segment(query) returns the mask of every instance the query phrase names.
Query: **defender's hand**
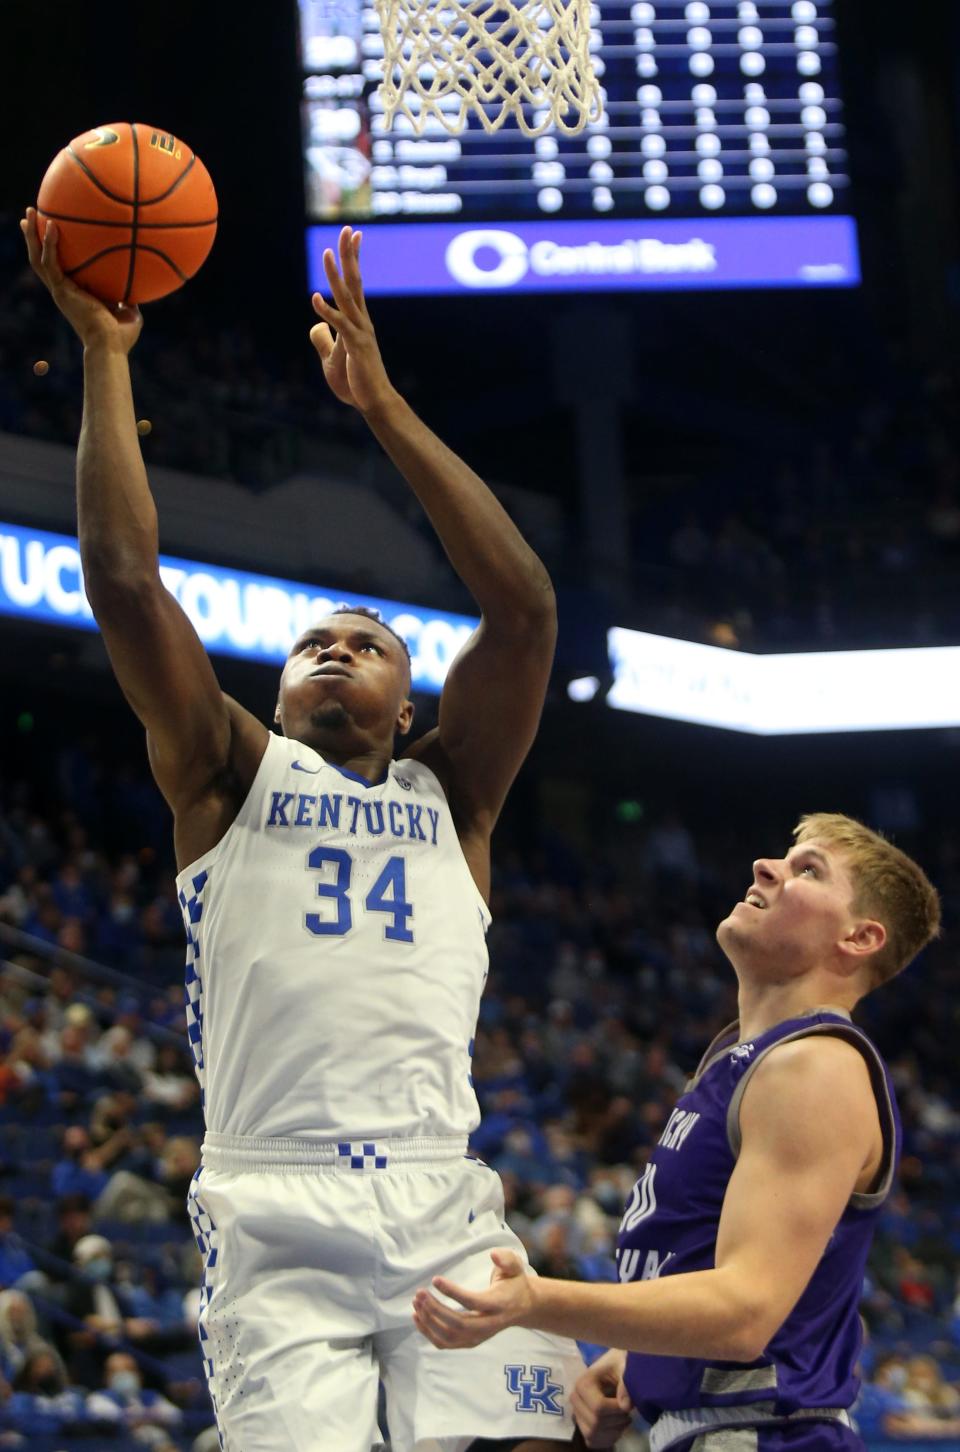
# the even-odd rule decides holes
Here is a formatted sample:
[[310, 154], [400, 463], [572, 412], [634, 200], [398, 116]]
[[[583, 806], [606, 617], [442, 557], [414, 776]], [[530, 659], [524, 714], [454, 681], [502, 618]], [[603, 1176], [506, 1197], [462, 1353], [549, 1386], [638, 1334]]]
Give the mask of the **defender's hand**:
[[438, 1348], [447, 1349], [477, 1346], [508, 1326], [520, 1324], [534, 1304], [534, 1278], [528, 1275], [520, 1258], [512, 1251], [492, 1251], [491, 1256], [495, 1266], [490, 1288], [482, 1292], [471, 1292], [441, 1277], [434, 1277], [432, 1284], [442, 1294], [458, 1302], [466, 1309], [460, 1311], [446, 1306], [427, 1290], [418, 1291], [414, 1299], [414, 1321], [418, 1329]]
[[632, 1422], [632, 1403], [623, 1381], [623, 1374], [626, 1358], [624, 1351], [608, 1351], [578, 1379], [571, 1396], [571, 1407], [577, 1424], [589, 1449], [605, 1449], [613, 1447]]
[[138, 307], [121, 304], [108, 305], [81, 288], [64, 276], [57, 255], [58, 228], [56, 222], [48, 221], [42, 245], [38, 233], [36, 209], [29, 207], [19, 225], [25, 239], [31, 267], [47, 288], [58, 308], [67, 319], [85, 347], [104, 341], [116, 345], [125, 353], [129, 353], [140, 335], [143, 320]]
[[324, 267], [336, 307], [327, 302], [319, 292], [312, 297], [314, 310], [322, 320], [311, 329], [310, 338], [321, 360], [326, 380], [336, 397], [364, 414], [389, 401], [394, 393], [382, 361], [373, 326], [365, 303], [358, 259], [361, 235], [347, 226], [342, 229], [339, 240], [340, 270], [330, 248], [323, 253]]

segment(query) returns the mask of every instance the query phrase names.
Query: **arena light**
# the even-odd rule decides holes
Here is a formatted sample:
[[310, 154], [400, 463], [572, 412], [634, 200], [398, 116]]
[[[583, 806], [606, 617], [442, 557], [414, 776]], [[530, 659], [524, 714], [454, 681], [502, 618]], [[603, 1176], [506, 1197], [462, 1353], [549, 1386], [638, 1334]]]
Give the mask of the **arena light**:
[[759, 735], [795, 734], [955, 727], [960, 724], [960, 699], [954, 686], [960, 666], [960, 647], [943, 647], [779, 654], [760, 656], [615, 627], [607, 633], [614, 683], [606, 698], [609, 705], [619, 709]]
[[[215, 653], [280, 665], [300, 631], [341, 604], [372, 606], [409, 644], [412, 660], [413, 689], [437, 695], [452, 661], [477, 624], [476, 619], [352, 592], [324, 588], [162, 555], [159, 568], [164, 584], [181, 604], [208, 650]], [[97, 627], [84, 591], [78, 541], [68, 536], [0, 523], [0, 614], [96, 631]]]
[[577, 703], [586, 703], [593, 700], [600, 688], [600, 680], [595, 676], [585, 676], [569, 680], [567, 687], [567, 694], [569, 699]]

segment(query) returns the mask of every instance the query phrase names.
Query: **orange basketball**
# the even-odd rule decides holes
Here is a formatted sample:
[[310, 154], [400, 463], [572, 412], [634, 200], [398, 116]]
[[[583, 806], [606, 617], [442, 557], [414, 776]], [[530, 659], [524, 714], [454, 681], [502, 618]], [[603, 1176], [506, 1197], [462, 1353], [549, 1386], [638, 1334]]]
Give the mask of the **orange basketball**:
[[95, 128], [73, 139], [53, 160], [41, 184], [37, 204], [39, 233], [42, 239], [48, 218], [56, 220], [59, 231], [58, 257], [67, 276], [106, 302], [149, 303], [177, 289], [198, 271], [211, 249], [217, 228], [217, 199], [208, 171], [191, 149], [168, 132], [144, 124], [123, 122]]

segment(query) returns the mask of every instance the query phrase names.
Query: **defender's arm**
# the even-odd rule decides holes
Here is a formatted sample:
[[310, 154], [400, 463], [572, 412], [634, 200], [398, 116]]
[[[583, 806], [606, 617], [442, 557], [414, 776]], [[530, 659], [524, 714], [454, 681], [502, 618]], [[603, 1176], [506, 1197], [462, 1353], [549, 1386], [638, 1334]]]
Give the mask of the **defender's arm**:
[[431, 1341], [442, 1348], [475, 1345], [509, 1325], [520, 1325], [647, 1353], [749, 1363], [760, 1357], [807, 1287], [861, 1175], [874, 1153], [879, 1124], [876, 1104], [863, 1057], [849, 1044], [825, 1037], [788, 1043], [771, 1052], [753, 1074], [741, 1107], [742, 1149], [725, 1196], [717, 1241], [715, 1269], [623, 1285], [586, 1285], [526, 1276], [518, 1259], [509, 1252], [494, 1252], [500, 1278], [485, 1292], [471, 1294], [438, 1277], [433, 1286], [468, 1309], [451, 1310], [426, 1291], [417, 1292], [414, 1320]]

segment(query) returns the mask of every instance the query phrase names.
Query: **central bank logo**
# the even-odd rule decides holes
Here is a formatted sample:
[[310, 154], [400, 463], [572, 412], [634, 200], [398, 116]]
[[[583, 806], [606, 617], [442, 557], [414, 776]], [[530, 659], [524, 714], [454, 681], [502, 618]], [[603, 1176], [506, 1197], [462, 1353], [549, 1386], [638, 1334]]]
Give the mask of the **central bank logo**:
[[458, 282], [472, 289], [509, 287], [520, 281], [528, 272], [529, 258], [527, 244], [516, 234], [503, 229], [490, 228], [464, 231], [455, 236], [446, 249], [445, 260], [448, 271]]
[[529, 1371], [525, 1365], [505, 1365], [504, 1370], [509, 1393], [517, 1397], [516, 1408], [518, 1412], [532, 1413], [543, 1412], [550, 1415], [562, 1416], [563, 1412], [556, 1399], [563, 1394], [563, 1384], [550, 1380], [551, 1368], [542, 1366], [530, 1366]]

